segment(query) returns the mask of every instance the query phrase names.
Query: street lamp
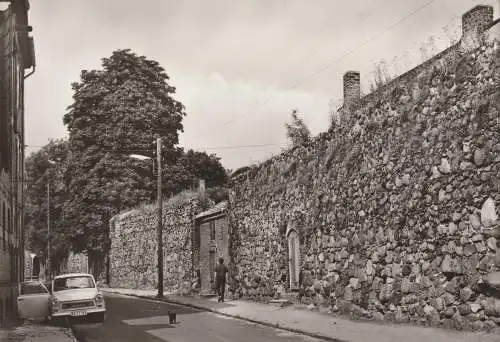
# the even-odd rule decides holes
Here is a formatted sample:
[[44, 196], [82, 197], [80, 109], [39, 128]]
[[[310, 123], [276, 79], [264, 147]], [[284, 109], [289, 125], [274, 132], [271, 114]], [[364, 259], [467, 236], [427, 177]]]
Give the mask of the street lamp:
[[[157, 222], [157, 264], [158, 284], [158, 288], [157, 297], [162, 298], [163, 296], [163, 285], [164, 281], [163, 276], [163, 249], [162, 226], [162, 180], [161, 151], [161, 138], [156, 138], [157, 156]], [[130, 157], [142, 160], [151, 159], [153, 158], [142, 155], [135, 154], [131, 154]]]

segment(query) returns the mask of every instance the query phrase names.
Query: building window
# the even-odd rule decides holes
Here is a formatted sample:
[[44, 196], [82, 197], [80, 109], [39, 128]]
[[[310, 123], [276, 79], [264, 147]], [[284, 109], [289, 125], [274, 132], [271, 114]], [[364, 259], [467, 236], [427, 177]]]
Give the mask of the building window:
[[209, 224], [210, 234], [210, 238], [211, 240], [215, 240], [216, 233], [215, 232], [215, 221], [210, 221]]

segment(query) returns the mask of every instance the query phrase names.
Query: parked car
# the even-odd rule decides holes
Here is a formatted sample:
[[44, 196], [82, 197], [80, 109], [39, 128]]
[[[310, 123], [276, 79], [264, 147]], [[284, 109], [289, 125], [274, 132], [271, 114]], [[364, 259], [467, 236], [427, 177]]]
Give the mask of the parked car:
[[103, 322], [105, 318], [106, 308], [104, 297], [97, 287], [94, 277], [92, 275], [84, 273], [73, 273], [71, 274], [65, 274], [57, 276], [53, 279], [51, 286], [51, 292], [50, 315], [52, 318], [63, 317], [80, 317], [92, 319]]
[[21, 319], [34, 318], [48, 318], [50, 314], [50, 310], [49, 306], [51, 295], [45, 285], [38, 281], [30, 281], [19, 284], [19, 294], [17, 300], [17, 307], [19, 316]]
[[19, 315], [22, 319], [31, 318], [41, 318], [78, 317], [99, 322], [104, 322], [106, 311], [105, 301], [102, 293], [100, 292], [92, 275], [83, 273], [57, 275], [52, 282], [47, 287], [43, 282], [32, 281], [19, 284], [19, 294], [17, 301]]

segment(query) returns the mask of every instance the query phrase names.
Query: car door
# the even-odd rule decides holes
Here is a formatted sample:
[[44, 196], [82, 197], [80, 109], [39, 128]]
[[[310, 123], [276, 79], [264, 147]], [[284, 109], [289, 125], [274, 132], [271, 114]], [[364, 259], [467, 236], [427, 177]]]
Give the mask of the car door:
[[48, 290], [51, 295], [52, 293], [52, 282], [50, 281], [42, 283], [44, 284], [44, 285]]
[[19, 295], [17, 299], [17, 305], [20, 318], [24, 319], [29, 318], [34, 318], [47, 317], [49, 314], [49, 308], [50, 294], [46, 287], [41, 282], [27, 282], [19, 284]]

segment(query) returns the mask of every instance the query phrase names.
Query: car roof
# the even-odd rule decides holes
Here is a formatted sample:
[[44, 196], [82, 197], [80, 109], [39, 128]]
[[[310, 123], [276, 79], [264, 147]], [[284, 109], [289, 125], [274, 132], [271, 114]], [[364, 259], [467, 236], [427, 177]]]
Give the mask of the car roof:
[[71, 277], [77, 277], [81, 276], [94, 277], [90, 274], [86, 273], [70, 273], [66, 274], [62, 274], [55, 277], [53, 278], [56, 279]]

